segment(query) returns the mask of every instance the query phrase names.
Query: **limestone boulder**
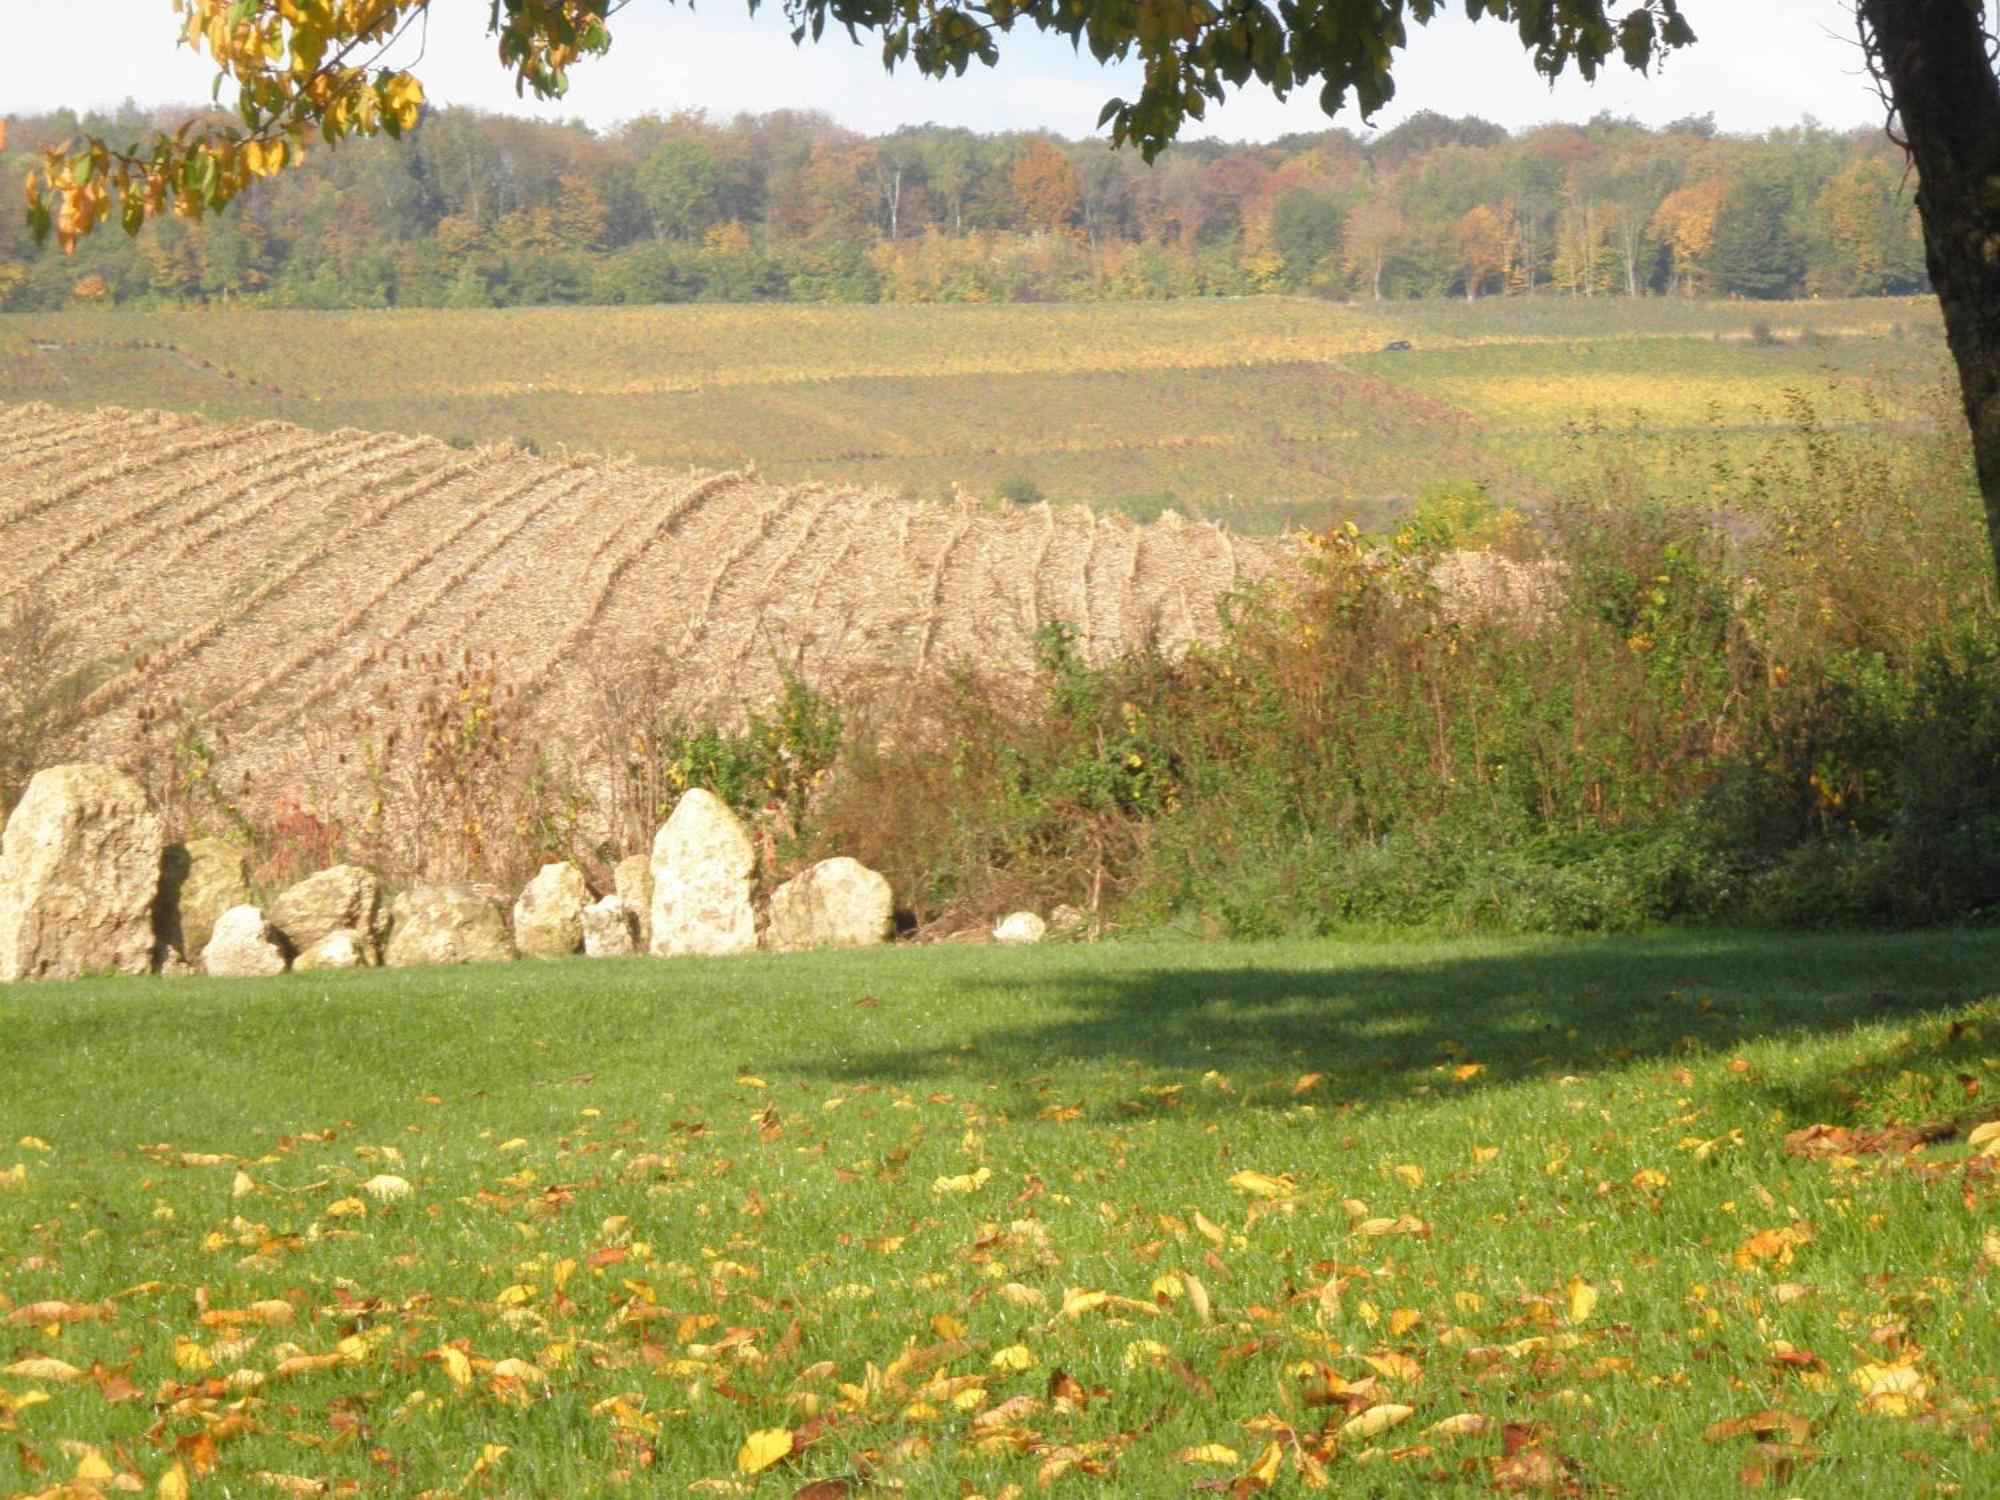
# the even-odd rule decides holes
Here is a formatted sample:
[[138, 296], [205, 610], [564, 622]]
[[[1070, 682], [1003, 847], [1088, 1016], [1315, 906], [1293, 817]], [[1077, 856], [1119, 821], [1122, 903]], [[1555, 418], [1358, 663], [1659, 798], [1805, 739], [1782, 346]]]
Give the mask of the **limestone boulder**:
[[1008, 914], [994, 925], [993, 940], [1000, 945], [1017, 946], [1039, 944], [1047, 935], [1047, 923], [1037, 913], [1023, 910]]
[[372, 937], [355, 929], [340, 929], [327, 935], [295, 957], [292, 967], [295, 972], [347, 969], [370, 967], [375, 964], [375, 949]]
[[284, 973], [288, 965], [286, 950], [276, 929], [269, 923], [263, 911], [254, 905], [242, 904], [231, 907], [216, 920], [210, 938], [201, 951], [202, 969], [211, 977], [240, 978], [270, 977]]
[[252, 904], [246, 850], [228, 839], [198, 838], [166, 847], [156, 912], [156, 930], [165, 948], [181, 955], [198, 957], [206, 946], [220, 916], [234, 906]]
[[652, 857], [653, 893], [650, 952], [662, 956], [731, 954], [752, 951], [758, 946], [754, 899], [755, 847], [746, 827], [720, 798], [700, 788], [684, 794], [655, 839]]
[[466, 886], [415, 887], [397, 898], [390, 911], [390, 931], [383, 961], [391, 967], [508, 961], [516, 957], [504, 908], [491, 892]]
[[153, 969], [156, 950], [155, 908], [162, 877], [163, 832], [138, 783], [114, 768], [93, 763], [48, 767], [33, 777], [0, 836], [0, 982], [43, 977], [70, 977], [97, 972], [145, 973]]
[[622, 898], [614, 894], [606, 896], [582, 910], [583, 951], [590, 957], [608, 957], [627, 956], [640, 952], [638, 924]]
[[373, 873], [361, 867], [343, 864], [319, 872], [286, 889], [271, 905], [269, 919], [296, 952], [304, 952], [335, 931], [346, 930], [361, 932], [373, 945], [380, 928], [380, 885]]
[[773, 891], [770, 900], [764, 946], [779, 951], [876, 946], [887, 941], [894, 933], [894, 900], [890, 883], [884, 876], [851, 858], [838, 857], [817, 863]]
[[638, 854], [620, 861], [614, 868], [614, 890], [637, 926], [640, 951], [650, 951], [651, 915], [653, 902], [654, 884], [651, 859], [648, 855]]
[[581, 952], [585, 934], [583, 914], [593, 897], [581, 872], [572, 863], [560, 862], [543, 865], [513, 904], [513, 934], [517, 950], [523, 958], [561, 958]]

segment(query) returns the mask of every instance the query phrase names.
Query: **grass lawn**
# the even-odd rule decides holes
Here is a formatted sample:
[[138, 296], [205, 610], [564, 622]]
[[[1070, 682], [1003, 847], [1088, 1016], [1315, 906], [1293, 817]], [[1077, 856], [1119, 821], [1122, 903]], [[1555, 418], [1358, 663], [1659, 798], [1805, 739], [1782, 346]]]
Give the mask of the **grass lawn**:
[[1614, 940], [971, 949], [301, 976], [273, 982], [101, 981], [0, 991], [0, 1493], [367, 1493], [908, 1495], [1281, 1493], [1406, 1494], [1447, 1486], [1537, 1494], [1873, 1496], [2000, 1493], [2000, 1192], [1975, 1127], [2000, 1115], [2000, 931], [1884, 937], [1709, 934]]

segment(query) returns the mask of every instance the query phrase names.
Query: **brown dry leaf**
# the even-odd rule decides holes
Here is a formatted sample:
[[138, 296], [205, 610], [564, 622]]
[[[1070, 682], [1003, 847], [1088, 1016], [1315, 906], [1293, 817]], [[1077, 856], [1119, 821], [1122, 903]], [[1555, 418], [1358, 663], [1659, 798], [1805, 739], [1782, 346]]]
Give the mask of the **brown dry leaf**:
[[1801, 1223], [1756, 1231], [1742, 1242], [1734, 1253], [1734, 1262], [1738, 1270], [1748, 1271], [1762, 1264], [1785, 1266], [1791, 1264], [1796, 1249], [1810, 1242], [1812, 1235], [1809, 1227]]

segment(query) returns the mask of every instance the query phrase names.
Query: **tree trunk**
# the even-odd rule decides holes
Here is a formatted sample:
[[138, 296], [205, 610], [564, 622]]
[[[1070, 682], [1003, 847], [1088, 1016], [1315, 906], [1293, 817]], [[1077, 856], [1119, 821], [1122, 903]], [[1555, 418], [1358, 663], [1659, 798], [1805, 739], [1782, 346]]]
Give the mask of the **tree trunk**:
[[1929, 275], [1942, 307], [1948, 343], [1957, 367], [1996, 569], [2000, 569], [2000, 84], [1989, 61], [1981, 5], [1973, 0], [1861, 0], [1860, 13], [1871, 42], [1870, 62], [1887, 84], [1919, 179], [1916, 198], [1923, 229]]

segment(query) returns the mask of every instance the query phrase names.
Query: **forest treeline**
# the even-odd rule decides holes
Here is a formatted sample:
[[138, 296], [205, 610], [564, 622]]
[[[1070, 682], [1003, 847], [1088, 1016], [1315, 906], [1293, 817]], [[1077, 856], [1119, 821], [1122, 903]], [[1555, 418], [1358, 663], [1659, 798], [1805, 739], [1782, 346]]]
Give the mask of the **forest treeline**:
[[[1004, 301], [1300, 293], [1367, 300], [1435, 296], [1849, 296], [1922, 291], [1927, 283], [1912, 181], [1898, 149], [1877, 130], [1835, 131], [1810, 123], [1757, 136], [1722, 135], [1705, 116], [1654, 129], [1609, 117], [1512, 133], [1482, 120], [1425, 113], [1369, 139], [1338, 129], [1253, 145], [1187, 140], [1152, 166], [1101, 141], [923, 126], [867, 138], [814, 113], [783, 112], [718, 121], [696, 113], [643, 117], [606, 131], [451, 109], [431, 110], [405, 141], [359, 140], [263, 183], [219, 218], [164, 221], [134, 239], [96, 235], [73, 257], [33, 247], [20, 213], [0, 214], [0, 309], [37, 310], [84, 304], [163, 306], [240, 299], [297, 307], [458, 306], [705, 301]], [[3, 166], [21, 174], [35, 143], [86, 133], [138, 136], [158, 120], [132, 106], [108, 116], [13, 117]]]

